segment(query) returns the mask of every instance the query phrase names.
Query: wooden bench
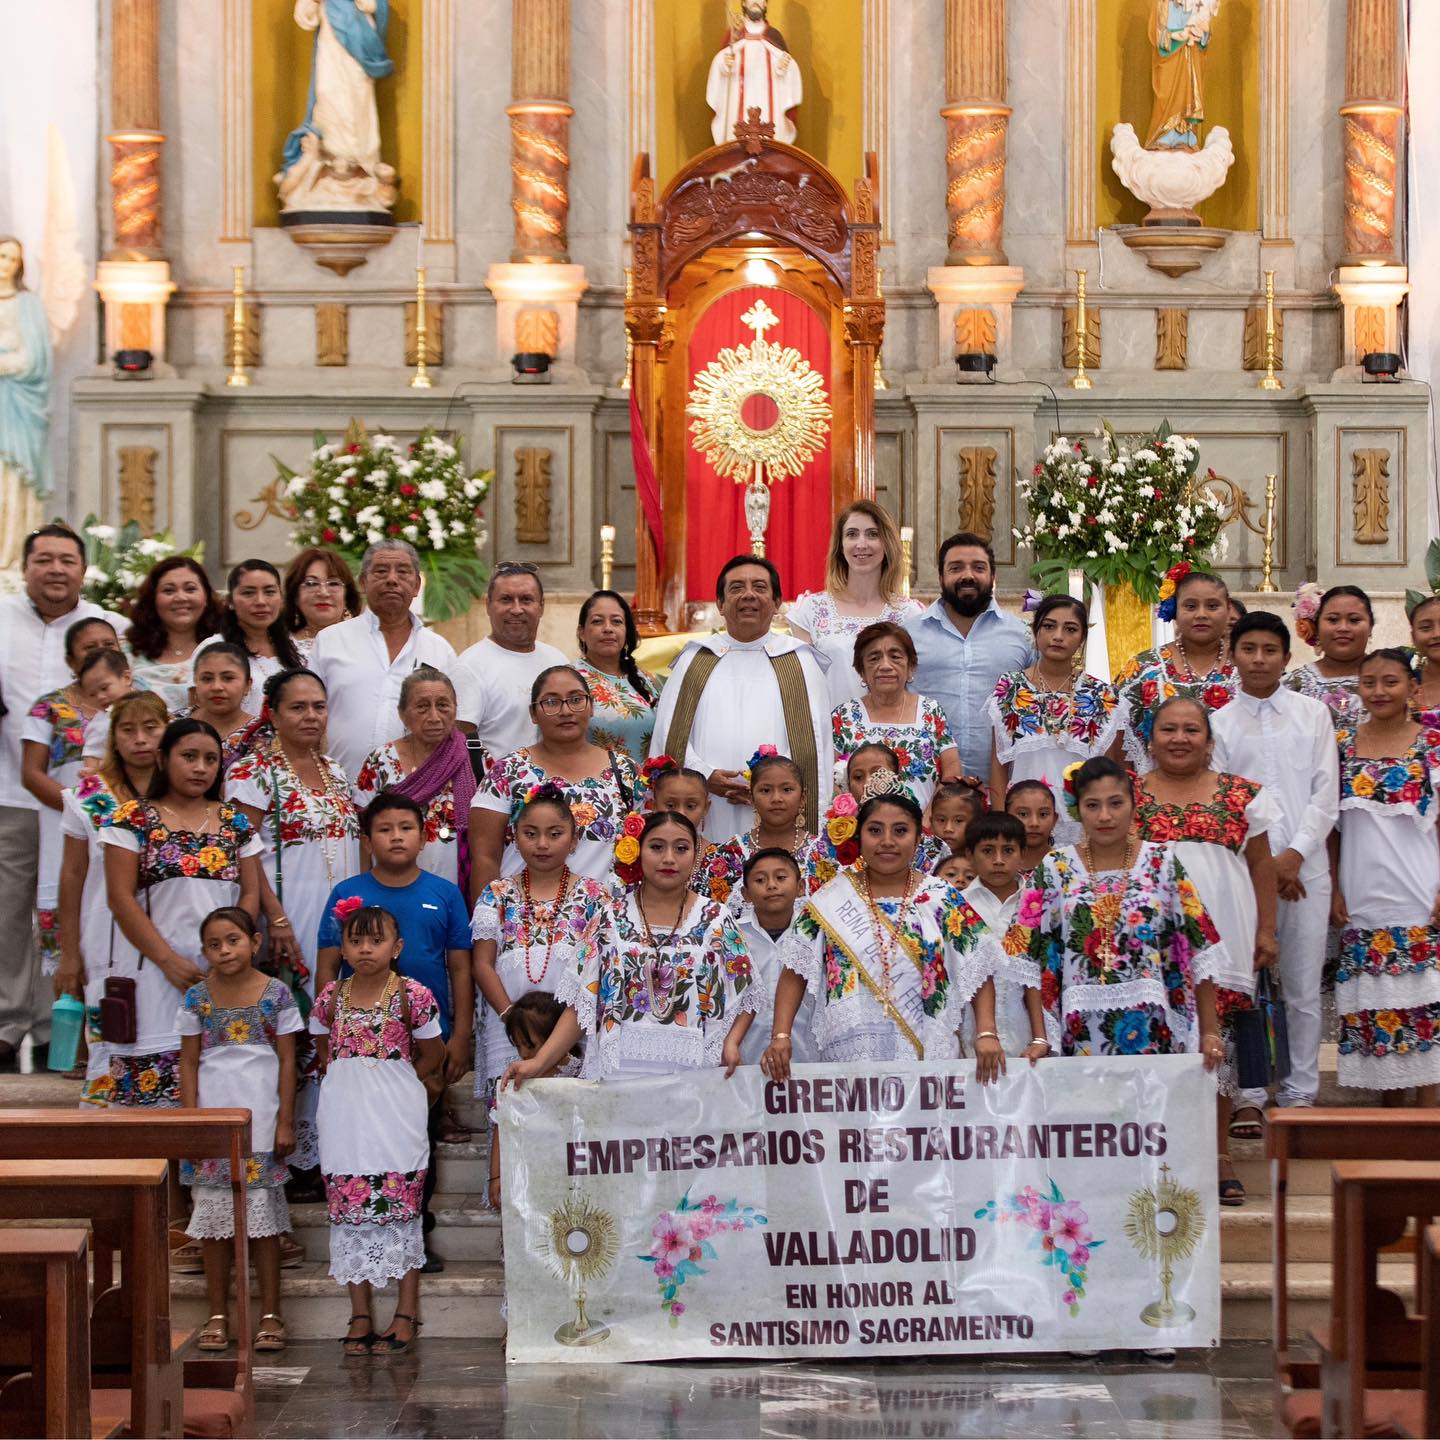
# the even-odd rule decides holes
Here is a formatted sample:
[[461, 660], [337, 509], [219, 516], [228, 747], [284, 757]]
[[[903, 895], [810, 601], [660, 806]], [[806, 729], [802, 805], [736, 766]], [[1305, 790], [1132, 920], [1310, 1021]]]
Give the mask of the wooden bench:
[[1423, 1313], [1422, 1332], [1422, 1361], [1424, 1369], [1425, 1405], [1422, 1434], [1428, 1436], [1440, 1436], [1440, 1224], [1425, 1227], [1421, 1252], [1421, 1287], [1416, 1300]]
[[1317, 1363], [1292, 1360], [1290, 1353], [1287, 1226], [1286, 1213], [1289, 1164], [1301, 1161], [1373, 1160], [1424, 1161], [1440, 1154], [1440, 1110], [1347, 1107], [1330, 1109], [1272, 1108], [1267, 1112], [1266, 1143], [1271, 1166], [1273, 1291], [1272, 1296], [1272, 1344], [1275, 1362], [1276, 1412], [1291, 1436], [1319, 1436], [1321, 1432], [1320, 1370]]
[[[212, 1433], [250, 1433], [254, 1421], [253, 1358], [247, 1339], [253, 1332], [250, 1319], [249, 1266], [243, 1163], [251, 1148], [249, 1109], [179, 1109], [129, 1110], [117, 1107], [104, 1110], [0, 1109], [0, 1162], [25, 1160], [62, 1161], [228, 1159], [234, 1208], [236, 1276], [245, 1278], [236, 1284], [237, 1360], [222, 1357], [186, 1358], [184, 1370], [184, 1428]], [[129, 1391], [117, 1389], [109, 1395], [112, 1404], [130, 1404], [134, 1398]], [[163, 1260], [163, 1282], [168, 1296], [168, 1250]], [[132, 1434], [162, 1433], [133, 1427]], [[239, 1402], [236, 1414], [228, 1414], [234, 1398]], [[171, 1433], [180, 1434], [179, 1422]]]
[[13, 1378], [0, 1392], [0, 1436], [87, 1437], [91, 1436], [88, 1237], [84, 1228], [15, 1228], [0, 1231], [0, 1305], [7, 1327], [29, 1321], [30, 1373]]

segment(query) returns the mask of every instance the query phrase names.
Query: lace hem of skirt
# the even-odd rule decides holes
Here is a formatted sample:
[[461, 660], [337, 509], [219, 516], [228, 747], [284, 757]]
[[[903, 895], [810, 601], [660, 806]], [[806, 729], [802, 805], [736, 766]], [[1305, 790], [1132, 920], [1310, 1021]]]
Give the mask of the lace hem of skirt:
[[[201, 1240], [233, 1239], [234, 1233], [234, 1217], [231, 1189], [219, 1186], [193, 1186], [192, 1191], [192, 1214], [185, 1233], [192, 1239]], [[246, 1224], [248, 1237], [252, 1240], [286, 1233], [290, 1228], [290, 1216], [283, 1187], [257, 1187], [249, 1187], [246, 1192]]]
[[425, 1264], [425, 1251], [421, 1218], [396, 1225], [333, 1225], [330, 1231], [330, 1276], [340, 1284], [368, 1283], [379, 1286], [400, 1278]]
[[1337, 1080], [1341, 1086], [1349, 1088], [1386, 1090], [1428, 1085], [1440, 1082], [1440, 1045], [1434, 1045], [1427, 1049], [1386, 1054], [1382, 1056], [1340, 1052], [1337, 1058]]

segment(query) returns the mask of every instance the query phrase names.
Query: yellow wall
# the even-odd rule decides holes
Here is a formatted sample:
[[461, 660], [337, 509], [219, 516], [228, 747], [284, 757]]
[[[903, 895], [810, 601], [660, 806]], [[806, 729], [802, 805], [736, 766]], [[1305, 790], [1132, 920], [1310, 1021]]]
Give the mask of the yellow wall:
[[[254, 0], [252, 15], [253, 168], [255, 225], [278, 225], [279, 209], [273, 177], [279, 170], [285, 137], [304, 119], [315, 36], [293, 24], [293, 0]], [[420, 217], [423, 140], [423, 65], [421, 43], [422, 0], [391, 0], [386, 47], [396, 67], [393, 75], [376, 82], [383, 160], [396, 168], [401, 191], [393, 212], [397, 221], [417, 221]]]
[[[802, 66], [804, 99], [797, 113], [797, 145], [829, 167], [848, 190], [863, 172], [862, 136], [864, 76], [862, 0], [770, 0], [770, 19]], [[712, 115], [704, 99], [709, 64], [728, 32], [727, 10], [739, 11], [724, 0], [655, 0], [656, 153], [652, 160], [659, 184], [664, 186], [684, 162], [713, 144], [710, 131]]]
[[[1234, 230], [1257, 230], [1260, 120], [1260, 0], [1225, 0], [1214, 23], [1204, 74], [1205, 119], [1201, 139], [1217, 124], [1227, 127], [1236, 156], [1221, 190], [1197, 209], [1207, 225]], [[1112, 128], [1123, 120], [1133, 125], [1143, 144], [1148, 132], [1152, 101], [1148, 20], [1155, 0], [1097, 0], [1096, 98], [1099, 148], [1097, 215], [1099, 225], [1141, 222], [1147, 208], [1124, 189], [1112, 169], [1109, 145]]]

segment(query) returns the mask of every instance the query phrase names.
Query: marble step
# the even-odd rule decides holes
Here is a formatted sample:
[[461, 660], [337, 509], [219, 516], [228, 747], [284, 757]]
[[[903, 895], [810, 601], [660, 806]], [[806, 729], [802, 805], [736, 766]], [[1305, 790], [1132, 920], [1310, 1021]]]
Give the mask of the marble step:
[[[501, 1220], [498, 1213], [486, 1208], [483, 1193], [448, 1193], [437, 1191], [432, 1207], [437, 1223], [429, 1238], [431, 1251], [448, 1262], [496, 1264], [500, 1261]], [[292, 1235], [305, 1247], [308, 1260], [323, 1260], [328, 1252], [328, 1221], [325, 1204], [291, 1204]]]
[[[1250, 1194], [1243, 1206], [1220, 1208], [1222, 1262], [1270, 1266], [1273, 1208], [1270, 1196]], [[1330, 1263], [1332, 1207], [1329, 1196], [1292, 1194], [1287, 1204], [1288, 1248], [1290, 1263]]]
[[[1225, 1339], [1269, 1340], [1272, 1326], [1271, 1305], [1274, 1286], [1271, 1266], [1267, 1263], [1229, 1262], [1221, 1264], [1222, 1311], [1222, 1332]], [[1327, 1263], [1293, 1263], [1288, 1267], [1289, 1323], [1291, 1338], [1299, 1338], [1328, 1321], [1331, 1301], [1331, 1266]], [[1414, 1265], [1410, 1260], [1385, 1260], [1378, 1266], [1380, 1285], [1397, 1293], [1410, 1307], [1414, 1301]]]

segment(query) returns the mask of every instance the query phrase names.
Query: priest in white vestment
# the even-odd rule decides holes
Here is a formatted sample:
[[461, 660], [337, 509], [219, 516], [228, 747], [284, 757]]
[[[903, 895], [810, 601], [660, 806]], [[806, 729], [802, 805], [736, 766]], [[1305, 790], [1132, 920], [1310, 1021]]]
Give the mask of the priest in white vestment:
[[789, 53], [779, 32], [767, 24], [768, 0], [742, 0], [742, 26], [712, 60], [707, 81], [706, 100], [713, 112], [712, 136], [716, 145], [731, 142], [737, 121], [747, 118], [750, 108], [758, 108], [761, 120], [774, 122], [774, 139], [791, 145], [796, 140], [793, 112], [803, 100], [803, 89], [799, 66]]
[[736, 556], [722, 568], [717, 584], [717, 599], [726, 631], [690, 643], [678, 658], [659, 702], [650, 755], [666, 755], [707, 776], [712, 799], [704, 835], [719, 843], [748, 830], [755, 822], [743, 769], [762, 744], [770, 744], [797, 761], [805, 778], [807, 824], [813, 834], [831, 799], [832, 759], [829, 693], [824, 674], [826, 662], [814, 648], [770, 629], [780, 603], [780, 578], [772, 562], [751, 556]]

